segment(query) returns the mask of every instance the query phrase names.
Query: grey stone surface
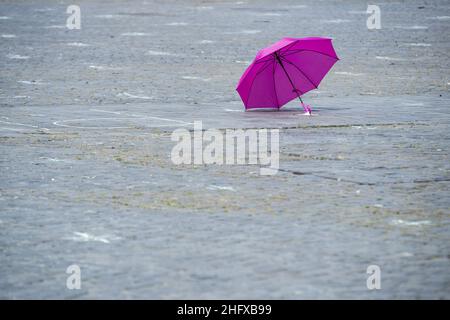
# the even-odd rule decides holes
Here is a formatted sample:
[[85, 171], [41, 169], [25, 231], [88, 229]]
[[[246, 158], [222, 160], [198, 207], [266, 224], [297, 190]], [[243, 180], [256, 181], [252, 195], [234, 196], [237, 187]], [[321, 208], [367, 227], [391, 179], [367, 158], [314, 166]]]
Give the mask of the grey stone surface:
[[[154, 298], [159, 299], [182, 298], [450, 298], [449, 253], [449, 87], [450, 6], [445, 0], [424, 4], [420, 1], [381, 2], [382, 30], [367, 31], [365, 1], [285, 1], [81, 1], [82, 30], [67, 30], [64, 26], [70, 1], [7, 1], [0, 3], [0, 67], [0, 298]], [[331, 36], [341, 60], [325, 79], [319, 89], [304, 96], [316, 112], [314, 117], [303, 117], [295, 101], [279, 112], [245, 112], [234, 88], [239, 77], [258, 49], [285, 36], [311, 36]], [[190, 129], [194, 120], [202, 120], [205, 128], [280, 128], [280, 172], [274, 176], [259, 176], [259, 166], [174, 165], [170, 158], [172, 130], [182, 127]], [[382, 290], [369, 291], [366, 287], [366, 266], [378, 264], [382, 272]], [[82, 290], [66, 290], [67, 266], [79, 264], [82, 274]]]

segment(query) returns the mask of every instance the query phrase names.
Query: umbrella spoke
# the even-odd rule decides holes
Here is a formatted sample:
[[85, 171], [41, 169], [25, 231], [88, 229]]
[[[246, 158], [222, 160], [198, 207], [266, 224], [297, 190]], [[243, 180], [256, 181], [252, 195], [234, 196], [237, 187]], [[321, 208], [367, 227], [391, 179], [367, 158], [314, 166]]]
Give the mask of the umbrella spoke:
[[316, 84], [297, 66], [285, 58], [281, 57], [281, 59], [294, 67], [311, 83], [316, 89], [318, 88]]
[[303, 104], [301, 97], [302, 92], [298, 89], [296, 88], [294, 83], [290, 77], [280, 57], [276, 51], [273, 55], [278, 62], [282, 68], [292, 87], [294, 92], [298, 95], [297, 96], [302, 104]]
[[278, 64], [274, 63], [273, 64], [273, 69], [272, 78], [273, 82], [274, 90], [277, 106], [278, 108], [280, 107], [279, 104], [278, 96], [276, 88], [275, 77], [275, 73], [276, 65]]
[[[259, 69], [255, 76], [255, 78], [261, 73], [269, 66], [270, 66], [270, 63], [267, 63], [265, 66], [261, 67], [260, 71]], [[269, 60], [266, 62], [273, 62], [273, 60]]]
[[293, 42], [287, 46], [279, 49], [278, 52], [281, 53], [285, 52], [295, 45], [296, 43], [297, 45], [298, 41], [295, 41]]

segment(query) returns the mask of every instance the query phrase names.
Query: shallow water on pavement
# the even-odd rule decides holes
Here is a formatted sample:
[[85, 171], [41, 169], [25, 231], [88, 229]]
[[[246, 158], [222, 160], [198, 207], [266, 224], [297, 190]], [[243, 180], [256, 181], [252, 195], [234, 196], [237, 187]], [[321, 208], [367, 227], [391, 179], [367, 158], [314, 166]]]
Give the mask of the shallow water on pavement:
[[[1, 2], [0, 154], [0, 298], [313, 298], [449, 298], [450, 279], [449, 274], [449, 114], [448, 75], [449, 19], [450, 7], [446, 0], [424, 5], [418, 1], [382, 3], [382, 30], [366, 30], [367, 4], [359, 1], [333, 2], [301, 1], [245, 1], [131, 2], [79, 1], [82, 12], [82, 30], [70, 31], [65, 28], [67, 2]], [[324, 80], [319, 90], [307, 94], [305, 99], [313, 108], [315, 116], [304, 117], [295, 101], [280, 112], [245, 112], [234, 88], [240, 75], [259, 49], [285, 36], [303, 37], [312, 35], [332, 36], [341, 60]], [[174, 165], [170, 159], [172, 130], [179, 128], [191, 129], [195, 120], [202, 120], [204, 128], [280, 128], [280, 171], [274, 176], [259, 176], [259, 166]], [[66, 268], [75, 263], [82, 269], [82, 290], [66, 290]], [[377, 265], [381, 267], [382, 290], [367, 290], [367, 266]]]

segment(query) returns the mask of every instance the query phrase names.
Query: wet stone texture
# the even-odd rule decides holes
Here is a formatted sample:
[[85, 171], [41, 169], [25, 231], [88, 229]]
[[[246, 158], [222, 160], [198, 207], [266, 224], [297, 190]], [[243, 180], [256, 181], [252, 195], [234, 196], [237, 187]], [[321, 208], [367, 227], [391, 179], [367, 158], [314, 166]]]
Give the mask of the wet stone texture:
[[[366, 29], [367, 4], [363, 2], [287, 1], [79, 1], [82, 18], [81, 31], [65, 28], [67, 1], [1, 2], [0, 7], [0, 298], [296, 298], [450, 298], [449, 139], [450, 4], [445, 0], [424, 4], [420, 1], [380, 3], [383, 29], [370, 31]], [[304, 95], [316, 114], [310, 118], [302, 115], [295, 101], [279, 112], [245, 112], [233, 87], [257, 50], [284, 36], [312, 36], [331, 36], [341, 59], [316, 91]], [[175, 165], [170, 159], [172, 130], [180, 128], [192, 129], [192, 122], [202, 120], [204, 129], [276, 128], [280, 130], [280, 171], [274, 176], [260, 176], [258, 165]], [[81, 267], [82, 289], [67, 290], [65, 269], [74, 263]], [[381, 290], [367, 290], [367, 266], [378, 265], [381, 269]]]

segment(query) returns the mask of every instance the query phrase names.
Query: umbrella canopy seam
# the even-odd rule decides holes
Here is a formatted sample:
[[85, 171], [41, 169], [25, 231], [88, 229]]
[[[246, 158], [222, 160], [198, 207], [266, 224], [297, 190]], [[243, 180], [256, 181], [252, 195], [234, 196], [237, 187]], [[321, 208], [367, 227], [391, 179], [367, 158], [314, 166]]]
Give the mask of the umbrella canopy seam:
[[[246, 104], [247, 104], [250, 97], [253, 85], [255, 80], [260, 73], [266, 69], [267, 69], [267, 67], [271, 64], [267, 63], [267, 65], [262, 67], [261, 68], [256, 74], [253, 79], [248, 91], [248, 96], [246, 100]], [[271, 62], [271, 60], [266, 61], [269, 62]]]
[[283, 57], [297, 53], [305, 51], [308, 52], [313, 52], [327, 56], [334, 59], [339, 60], [339, 58], [327, 54], [319, 51], [307, 49], [299, 49], [295, 50], [291, 50], [287, 51], [289, 54], [282, 55], [282, 57]]
[[318, 86], [303, 72], [303, 71], [294, 64], [285, 58], [281, 57], [282, 61], [283, 60], [297, 69], [317, 90]]

